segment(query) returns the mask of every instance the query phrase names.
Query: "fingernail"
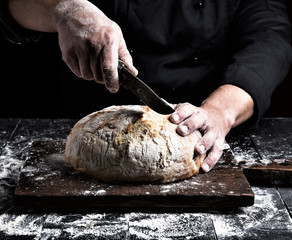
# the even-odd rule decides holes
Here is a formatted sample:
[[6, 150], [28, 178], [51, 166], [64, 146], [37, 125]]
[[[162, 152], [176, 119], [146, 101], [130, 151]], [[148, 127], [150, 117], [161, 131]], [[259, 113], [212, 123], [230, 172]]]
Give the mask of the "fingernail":
[[199, 145], [198, 147], [197, 145], [197, 149], [199, 153], [200, 154], [204, 154], [205, 152], [206, 151], [204, 146], [203, 145]]
[[201, 167], [204, 171], [205, 172], [209, 172], [210, 170], [210, 168], [208, 164], [204, 162]]
[[179, 123], [179, 118], [178, 114], [174, 113], [173, 112], [172, 117], [173, 121], [177, 123], [178, 121]]
[[187, 126], [183, 125], [184, 126], [180, 126], [180, 129], [183, 134], [188, 134], [188, 130], [189, 131]]
[[136, 77], [137, 76], [139, 72], [133, 65], [133, 73]]
[[114, 93], [118, 92], [119, 88], [117, 87], [118, 88], [110, 87], [112, 88], [107, 88], [107, 89], [110, 93]]
[[117, 93], [118, 91], [118, 89], [110, 89], [110, 93]]

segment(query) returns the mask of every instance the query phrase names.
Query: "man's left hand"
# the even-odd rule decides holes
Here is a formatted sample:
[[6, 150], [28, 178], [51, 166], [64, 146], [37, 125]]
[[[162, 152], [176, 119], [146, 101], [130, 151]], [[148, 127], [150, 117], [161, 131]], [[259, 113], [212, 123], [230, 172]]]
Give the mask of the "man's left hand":
[[217, 89], [204, 101], [200, 107], [197, 107], [189, 103], [179, 104], [175, 106], [175, 112], [170, 116], [170, 120], [174, 123], [178, 125], [177, 131], [180, 135], [185, 136], [198, 129], [202, 133], [203, 137], [198, 143], [195, 148], [195, 152], [202, 154], [208, 152], [207, 156], [202, 165], [202, 169], [207, 172], [213, 168], [222, 154], [225, 138], [231, 128], [237, 126], [250, 118], [253, 114], [254, 102], [250, 95], [242, 89], [236, 86], [227, 84], [221, 86]]
[[202, 165], [202, 169], [206, 172], [213, 168], [219, 159], [222, 154], [223, 146], [226, 136], [230, 129], [220, 111], [218, 111], [215, 109], [208, 111], [201, 107], [197, 107], [189, 103], [182, 103], [184, 104], [179, 104], [175, 107], [175, 111], [170, 117], [170, 119], [173, 123], [178, 124], [177, 131], [180, 135], [185, 136], [191, 133], [196, 130], [200, 130], [203, 135], [202, 139], [198, 143], [195, 148], [195, 152], [202, 154], [209, 151], [207, 156]]

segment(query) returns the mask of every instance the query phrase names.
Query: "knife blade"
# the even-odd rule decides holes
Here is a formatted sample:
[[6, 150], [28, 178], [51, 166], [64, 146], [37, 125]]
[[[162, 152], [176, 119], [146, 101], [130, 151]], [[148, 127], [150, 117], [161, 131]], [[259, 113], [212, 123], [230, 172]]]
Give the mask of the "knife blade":
[[128, 69], [125, 64], [125, 63], [120, 60], [119, 61], [118, 69], [119, 77], [119, 81], [121, 86], [129, 90], [139, 98], [145, 104], [158, 113], [163, 114], [170, 114], [174, 112], [174, 110], [168, 102], [161, 98], [146, 84], [140, 79], [132, 74]]

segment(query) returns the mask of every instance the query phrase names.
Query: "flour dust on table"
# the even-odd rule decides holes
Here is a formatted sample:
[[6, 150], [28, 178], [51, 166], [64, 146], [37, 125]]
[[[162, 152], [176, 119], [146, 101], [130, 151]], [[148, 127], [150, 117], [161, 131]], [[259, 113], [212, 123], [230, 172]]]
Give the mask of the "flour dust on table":
[[18, 178], [20, 170], [23, 165], [24, 161], [17, 159], [10, 145], [6, 145], [2, 150], [1, 152], [0, 159], [0, 211], [3, 211], [8, 208], [12, 206], [13, 202], [12, 203], [11, 196], [12, 196], [17, 183]]
[[279, 200], [279, 194], [274, 188], [252, 187], [255, 194], [255, 202], [254, 206], [244, 208], [240, 208], [238, 212], [227, 214], [211, 214], [218, 239], [266, 239], [265, 236], [269, 235], [271, 239], [278, 239], [278, 233], [281, 232], [281, 240], [284, 239], [291, 240], [292, 234], [292, 226], [290, 217], [286, 210], [283, 202]]

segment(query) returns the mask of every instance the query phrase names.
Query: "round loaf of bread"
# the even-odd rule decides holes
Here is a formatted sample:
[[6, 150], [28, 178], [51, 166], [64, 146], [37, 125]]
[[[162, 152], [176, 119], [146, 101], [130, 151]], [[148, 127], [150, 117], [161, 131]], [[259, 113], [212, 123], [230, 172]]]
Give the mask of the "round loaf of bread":
[[201, 136], [198, 130], [185, 137], [178, 135], [176, 131], [177, 126], [169, 121], [169, 115], [162, 115], [155, 112], [146, 106], [113, 106], [93, 113], [83, 118], [75, 124], [66, 142], [65, 157], [68, 162], [77, 170], [90, 175], [106, 182], [147, 182], [166, 183], [184, 179], [191, 177], [199, 172], [200, 167], [205, 155], [194, 156], [194, 148]]

